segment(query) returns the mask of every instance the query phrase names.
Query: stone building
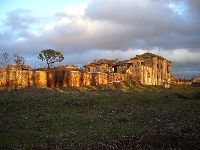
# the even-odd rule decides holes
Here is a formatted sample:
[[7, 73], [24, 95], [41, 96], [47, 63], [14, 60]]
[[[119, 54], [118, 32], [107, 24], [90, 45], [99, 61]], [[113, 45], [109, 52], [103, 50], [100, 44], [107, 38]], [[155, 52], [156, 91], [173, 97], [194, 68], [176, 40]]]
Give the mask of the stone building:
[[142, 84], [147, 85], [163, 85], [167, 87], [170, 83], [171, 71], [171, 62], [167, 60], [160, 56], [150, 53], [146, 53], [142, 55], [137, 55], [137, 56], [129, 60], [120, 61], [116, 60], [111, 60], [103, 59], [96, 61], [93, 62], [85, 66], [85, 70], [86, 72], [95, 73], [108, 73], [108, 83], [123, 81], [130, 79], [135, 80]]
[[[126, 80], [125, 74], [126, 74], [127, 65], [126, 62], [128, 61], [118, 61], [117, 59], [115, 60], [102, 59], [100, 60], [96, 60], [93, 62], [83, 67], [85, 67], [84, 72], [91, 73], [92, 76], [94, 76], [96, 77], [93, 77], [93, 81], [91, 85], [108, 84], [108, 83], [124, 81]], [[95, 81], [96, 83], [93, 82]]]
[[129, 71], [132, 76], [132, 78], [138, 81], [142, 84], [147, 85], [163, 85], [167, 86], [170, 84], [171, 74], [171, 62], [167, 60], [160, 56], [150, 53], [145, 53], [141, 55], [137, 55], [135, 58], [130, 59], [127, 63], [129, 67], [128, 68]]

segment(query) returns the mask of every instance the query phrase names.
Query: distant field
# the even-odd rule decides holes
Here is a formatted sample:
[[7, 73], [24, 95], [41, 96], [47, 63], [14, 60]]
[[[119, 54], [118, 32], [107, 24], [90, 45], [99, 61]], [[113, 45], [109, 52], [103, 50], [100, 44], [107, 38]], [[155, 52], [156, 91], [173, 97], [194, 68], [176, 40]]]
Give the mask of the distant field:
[[170, 89], [164, 89], [160, 87], [133, 87], [126, 85], [120, 85], [119, 89], [117, 86], [89, 88], [55, 90], [49, 89], [42, 89], [30, 88], [18, 90], [0, 92], [0, 149], [168, 149], [172, 148], [183, 149], [200, 149], [200, 88], [188, 87], [182, 87]]

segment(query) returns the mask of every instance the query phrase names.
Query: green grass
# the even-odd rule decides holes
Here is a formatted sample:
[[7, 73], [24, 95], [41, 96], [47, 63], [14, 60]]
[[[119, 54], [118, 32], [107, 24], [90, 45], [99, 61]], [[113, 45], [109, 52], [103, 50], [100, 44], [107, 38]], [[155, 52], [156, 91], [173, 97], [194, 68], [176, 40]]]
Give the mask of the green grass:
[[0, 149], [171, 149], [175, 148], [180, 149], [200, 149], [200, 88], [188, 87], [182, 87], [170, 89], [164, 89], [160, 87], [144, 87], [128, 83], [119, 83], [115, 85], [111, 85], [85, 88], [79, 88], [75, 89], [71, 88], [59, 90], [30, 88], [18, 90], [0, 92]]

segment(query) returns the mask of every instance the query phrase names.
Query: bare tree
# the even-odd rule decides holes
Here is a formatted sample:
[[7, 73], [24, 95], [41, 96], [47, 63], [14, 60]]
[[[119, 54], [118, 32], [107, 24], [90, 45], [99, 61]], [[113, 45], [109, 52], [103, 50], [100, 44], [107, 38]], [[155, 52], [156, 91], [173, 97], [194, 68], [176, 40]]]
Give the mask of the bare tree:
[[9, 66], [9, 64], [11, 60], [10, 56], [9, 55], [6, 51], [2, 50], [0, 53], [0, 67], [6, 67], [8, 64]]
[[18, 53], [14, 53], [13, 58], [14, 63], [18, 66], [16, 67], [20, 67], [24, 66], [25, 62], [25, 60], [23, 56]]

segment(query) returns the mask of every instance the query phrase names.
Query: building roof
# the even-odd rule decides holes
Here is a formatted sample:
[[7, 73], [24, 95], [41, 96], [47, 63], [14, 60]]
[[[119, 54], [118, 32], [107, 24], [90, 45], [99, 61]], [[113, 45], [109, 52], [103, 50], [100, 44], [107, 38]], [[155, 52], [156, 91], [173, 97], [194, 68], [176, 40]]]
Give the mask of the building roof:
[[74, 70], [80, 70], [80, 67], [79, 66], [71, 65], [63, 65], [58, 67], [59, 69], [63, 69]]
[[129, 60], [125, 60], [123, 61], [118, 61], [116, 65], [121, 66], [125, 65], [125, 63], [126, 65]]
[[141, 55], [136, 55], [136, 57], [131, 59], [144, 58], [149, 58], [156, 57], [163, 60], [167, 60], [168, 62], [172, 62], [158, 55], [147, 52], [148, 53], [145, 53]]
[[118, 62], [117, 58], [116, 60], [115, 60], [101, 59], [100, 60], [96, 60], [93, 62], [86, 65], [84, 66], [92, 66], [96, 65], [107, 64], [113, 66], [111, 65], [116, 65]]
[[114, 65], [122, 66], [126, 64], [130, 64], [132, 59], [133, 60], [135, 60], [141, 58], [150, 58], [157, 57], [159, 59], [165, 60], [171, 63], [171, 61], [167, 60], [164, 58], [158, 55], [147, 52], [148, 53], [141, 54], [143, 55], [136, 55], [136, 57], [130, 59], [130, 60], [118, 61], [117, 59], [113, 60], [103, 59], [98, 60], [94, 60], [93, 62], [86, 65], [83, 67], [90, 66], [96, 66], [104, 64], [107, 64], [111, 66], [116, 66]]

